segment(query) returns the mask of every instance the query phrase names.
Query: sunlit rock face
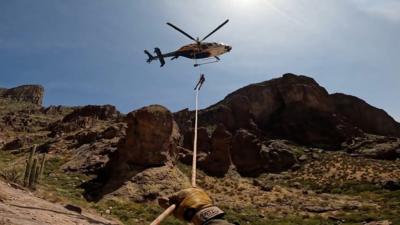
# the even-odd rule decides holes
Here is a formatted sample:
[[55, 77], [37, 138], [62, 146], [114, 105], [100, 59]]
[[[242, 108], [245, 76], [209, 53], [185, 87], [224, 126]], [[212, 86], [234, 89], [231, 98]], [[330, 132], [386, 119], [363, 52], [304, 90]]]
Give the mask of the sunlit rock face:
[[20, 101], [29, 102], [38, 105], [42, 105], [44, 94], [44, 90], [43, 86], [39, 85], [23, 85], [18, 87], [10, 88], [11, 89], [0, 88], [0, 97], [5, 98], [11, 99], [16, 101]]

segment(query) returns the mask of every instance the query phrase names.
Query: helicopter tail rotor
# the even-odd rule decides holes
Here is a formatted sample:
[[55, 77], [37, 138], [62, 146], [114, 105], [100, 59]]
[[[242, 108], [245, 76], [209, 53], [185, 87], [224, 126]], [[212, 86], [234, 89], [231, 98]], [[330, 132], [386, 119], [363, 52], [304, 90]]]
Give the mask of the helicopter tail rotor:
[[159, 48], [155, 48], [154, 52], [157, 56], [157, 57], [160, 62], [160, 67], [162, 67], [165, 63], [164, 57]]
[[164, 66], [165, 63], [164, 56], [161, 52], [162, 51], [158, 48], [155, 48], [154, 53], [157, 55], [155, 56], [151, 55], [147, 50], [144, 50], [144, 52], [148, 57], [149, 58], [145, 61], [148, 63], [151, 63], [151, 61], [159, 59], [157, 60], [159, 60], [161, 65], [160, 66], [160, 67]]
[[147, 58], [146, 62], [149, 63], [156, 58], [150, 54], [147, 50], [144, 50], [144, 53], [148, 56], [148, 60]]

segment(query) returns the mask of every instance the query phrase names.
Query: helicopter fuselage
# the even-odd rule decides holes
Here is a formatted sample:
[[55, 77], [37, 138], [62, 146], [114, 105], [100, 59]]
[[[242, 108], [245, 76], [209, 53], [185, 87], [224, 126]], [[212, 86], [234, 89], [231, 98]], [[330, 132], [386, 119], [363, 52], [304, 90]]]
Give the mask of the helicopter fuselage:
[[161, 64], [164, 65], [164, 58], [172, 57], [171, 60], [175, 59], [179, 57], [184, 57], [192, 59], [201, 59], [213, 57], [217, 58], [219, 60], [218, 56], [231, 51], [232, 47], [228, 45], [222, 43], [210, 42], [204, 42], [199, 44], [195, 43], [183, 46], [177, 50], [169, 53], [162, 54], [160, 48], [155, 48], [156, 55], [152, 56], [146, 49], [145, 52], [150, 58], [146, 61], [149, 63], [154, 60], [160, 60]]
[[[197, 44], [195, 43], [186, 45], [178, 49], [177, 51], [173, 52], [174, 57], [178, 57], [180, 56], [192, 59], [199, 59], [213, 57], [221, 55], [230, 51], [231, 51], [232, 47], [228, 45], [222, 43], [210, 42], [203, 42], [205, 43]], [[169, 56], [170, 53], [165, 54]]]

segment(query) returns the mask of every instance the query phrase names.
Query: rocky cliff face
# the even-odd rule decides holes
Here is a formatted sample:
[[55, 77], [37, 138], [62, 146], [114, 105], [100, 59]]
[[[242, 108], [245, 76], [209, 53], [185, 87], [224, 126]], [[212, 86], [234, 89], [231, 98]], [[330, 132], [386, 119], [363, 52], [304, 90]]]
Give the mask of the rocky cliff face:
[[4, 98], [8, 98], [16, 101], [20, 101], [29, 102], [38, 105], [42, 105], [42, 103], [44, 95], [44, 88], [40, 85], [24, 85], [13, 88], [7, 89], [1, 88], [0, 91], [0, 97]]
[[[230, 94], [221, 101], [199, 112], [199, 119], [202, 126], [211, 127], [221, 123], [234, 135], [240, 129], [245, 129], [262, 138], [281, 138], [291, 140], [297, 143], [311, 146], [334, 149], [338, 149], [344, 141], [360, 136], [365, 132], [381, 135], [391, 135], [398, 136], [400, 124], [396, 122], [384, 111], [369, 105], [361, 100], [354, 97], [342, 94], [335, 94], [331, 95], [312, 78], [285, 73], [282, 77], [259, 83], [249, 85]], [[193, 112], [183, 110], [174, 114], [175, 118], [179, 124], [182, 131], [186, 131], [193, 125]]]

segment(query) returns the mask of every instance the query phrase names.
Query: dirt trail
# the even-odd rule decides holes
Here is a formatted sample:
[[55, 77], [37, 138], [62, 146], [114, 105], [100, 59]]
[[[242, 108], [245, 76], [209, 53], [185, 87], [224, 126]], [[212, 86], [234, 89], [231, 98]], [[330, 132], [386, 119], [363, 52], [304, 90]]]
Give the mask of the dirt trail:
[[0, 180], [0, 225], [55, 225], [53, 224], [62, 225], [94, 225], [92, 224], [101, 225], [116, 225], [121, 224], [116, 222], [108, 220], [100, 216], [90, 213], [84, 211], [80, 214], [76, 212], [67, 210], [62, 205], [49, 202], [34, 196], [29, 192], [22, 190], [16, 189], [5, 183]]

